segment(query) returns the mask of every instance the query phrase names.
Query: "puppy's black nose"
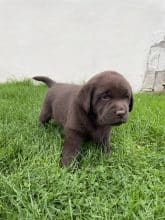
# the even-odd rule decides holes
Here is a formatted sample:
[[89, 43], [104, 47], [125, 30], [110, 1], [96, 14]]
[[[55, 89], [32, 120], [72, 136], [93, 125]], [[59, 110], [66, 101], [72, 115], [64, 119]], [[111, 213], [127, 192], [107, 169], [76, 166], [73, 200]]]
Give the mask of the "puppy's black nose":
[[117, 112], [116, 110], [116, 115], [120, 117], [122, 117], [126, 114], [125, 110], [118, 110]]

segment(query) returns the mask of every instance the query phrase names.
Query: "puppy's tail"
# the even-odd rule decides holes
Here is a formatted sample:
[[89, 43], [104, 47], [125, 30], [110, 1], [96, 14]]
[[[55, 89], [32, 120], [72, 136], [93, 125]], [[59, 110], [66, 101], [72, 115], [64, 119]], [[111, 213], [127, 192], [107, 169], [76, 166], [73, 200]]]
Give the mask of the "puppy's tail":
[[47, 77], [41, 76], [36, 76], [32, 78], [35, 79], [35, 80], [44, 82], [49, 88], [53, 86], [56, 82], [51, 79]]

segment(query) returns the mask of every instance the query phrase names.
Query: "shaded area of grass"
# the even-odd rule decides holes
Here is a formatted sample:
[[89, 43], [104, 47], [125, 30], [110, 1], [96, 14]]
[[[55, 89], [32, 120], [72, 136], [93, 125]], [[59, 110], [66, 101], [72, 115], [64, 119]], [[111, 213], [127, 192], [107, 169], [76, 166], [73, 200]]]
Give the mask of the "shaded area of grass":
[[147, 220], [156, 219], [164, 219], [165, 213], [165, 124], [165, 95], [161, 94], [139, 94], [135, 95], [135, 103], [134, 110], [130, 115], [129, 123], [113, 129], [113, 135], [112, 139], [113, 151], [111, 158], [107, 155], [103, 154], [90, 143], [85, 144], [85, 151], [79, 163], [79, 167], [75, 164], [66, 170], [59, 167], [59, 160], [63, 143], [63, 139], [61, 136], [60, 128], [56, 125], [50, 124], [45, 128], [38, 127], [38, 117], [46, 89], [44, 86], [33, 86], [29, 81], [0, 84], [0, 170], [1, 174], [0, 179], [0, 219], [7, 219], [86, 219], [131, 219], [143, 219]]

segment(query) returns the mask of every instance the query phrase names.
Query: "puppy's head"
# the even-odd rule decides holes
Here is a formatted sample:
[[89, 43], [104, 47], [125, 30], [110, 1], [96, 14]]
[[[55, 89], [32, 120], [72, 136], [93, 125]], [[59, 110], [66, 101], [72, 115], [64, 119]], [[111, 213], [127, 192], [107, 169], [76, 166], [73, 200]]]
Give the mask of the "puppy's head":
[[118, 125], [127, 122], [128, 118], [128, 112], [132, 111], [133, 105], [133, 96], [131, 87], [127, 81], [123, 76], [116, 72], [107, 71], [99, 74], [93, 77], [83, 86], [78, 95], [78, 101], [80, 105], [83, 109], [92, 119], [97, 126], [104, 126], [111, 125], [109, 126]]

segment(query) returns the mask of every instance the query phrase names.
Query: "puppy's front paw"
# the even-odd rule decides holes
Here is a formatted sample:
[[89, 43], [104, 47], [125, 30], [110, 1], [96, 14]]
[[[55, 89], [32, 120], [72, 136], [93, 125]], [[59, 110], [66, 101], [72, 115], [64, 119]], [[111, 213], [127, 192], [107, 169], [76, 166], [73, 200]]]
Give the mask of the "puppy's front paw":
[[65, 135], [64, 145], [62, 153], [61, 161], [60, 162], [63, 167], [68, 166], [72, 163], [74, 159], [76, 159], [80, 152], [80, 149], [82, 141], [82, 137], [81, 137], [74, 132], [69, 130], [69, 132], [68, 130], [66, 135], [65, 133], [66, 137]]
[[108, 145], [104, 145], [103, 148], [103, 152], [110, 155], [112, 154], [112, 149], [110, 144], [106, 144]]

